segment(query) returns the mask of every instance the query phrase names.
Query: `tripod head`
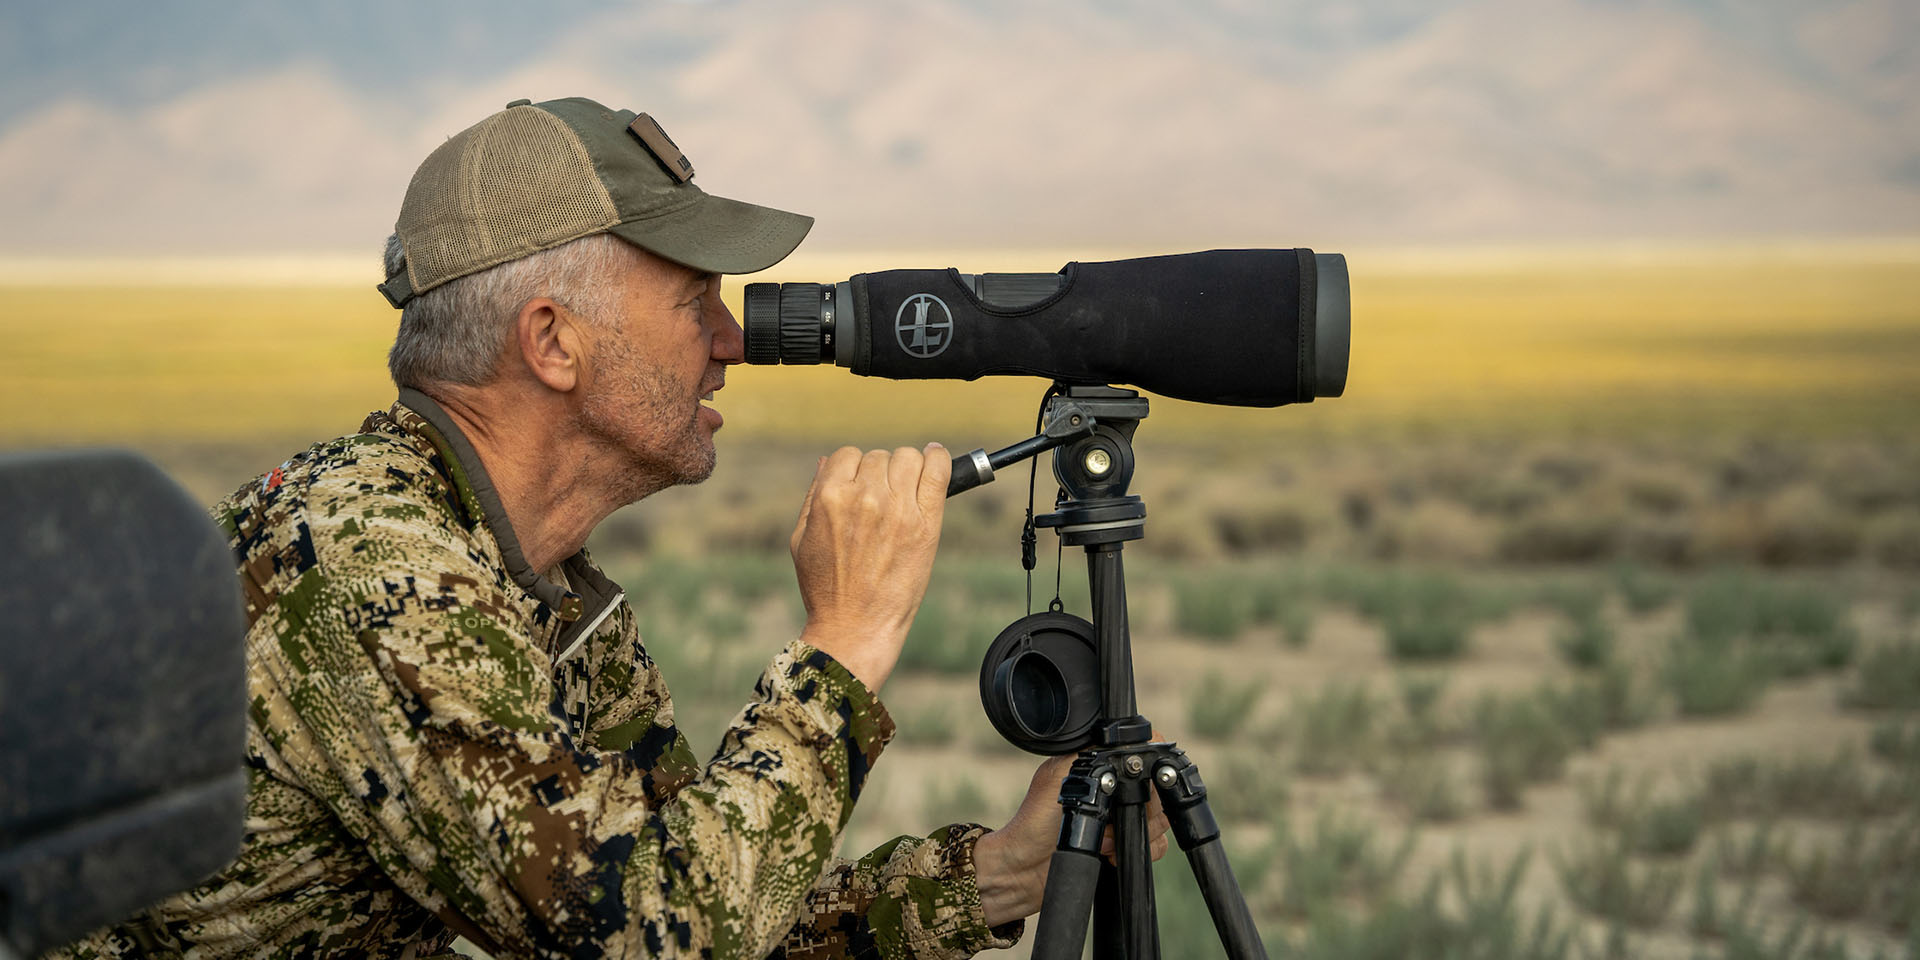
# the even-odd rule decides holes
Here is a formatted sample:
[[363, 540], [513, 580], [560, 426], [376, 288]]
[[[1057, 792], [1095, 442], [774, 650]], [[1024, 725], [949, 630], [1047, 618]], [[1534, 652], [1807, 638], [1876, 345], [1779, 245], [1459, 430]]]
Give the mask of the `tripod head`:
[[[1040, 419], [1040, 435], [990, 455], [981, 450], [955, 459], [956, 482], [949, 494], [992, 480], [994, 470], [1052, 448], [1054, 475], [1061, 485], [1053, 513], [1032, 518], [1032, 526], [1054, 528], [1062, 544], [1087, 550], [1094, 620], [1067, 614], [1057, 605], [1013, 622], [990, 645], [980, 672], [981, 701], [990, 721], [1005, 739], [1024, 750], [1043, 755], [1069, 754], [1097, 744], [1106, 746], [1146, 742], [1152, 726], [1136, 714], [1120, 548], [1126, 542], [1144, 537], [1145, 504], [1127, 491], [1137, 465], [1131, 441], [1140, 421], [1148, 415], [1148, 401], [1135, 391], [1104, 386], [1056, 384], [1048, 393]], [[1025, 556], [1031, 571], [1031, 541]]]
[[1068, 410], [1084, 412], [1094, 423], [1091, 431], [1054, 452], [1053, 471], [1062, 488], [1054, 514], [1034, 518], [1035, 526], [1056, 528], [1064, 545], [1077, 546], [1133, 540], [1144, 536], [1144, 507], [1139, 498], [1126, 493], [1136, 465], [1131, 440], [1140, 420], [1147, 416], [1149, 402], [1135, 391], [1102, 386], [1073, 386], [1048, 401], [1048, 410], [1058, 415]]

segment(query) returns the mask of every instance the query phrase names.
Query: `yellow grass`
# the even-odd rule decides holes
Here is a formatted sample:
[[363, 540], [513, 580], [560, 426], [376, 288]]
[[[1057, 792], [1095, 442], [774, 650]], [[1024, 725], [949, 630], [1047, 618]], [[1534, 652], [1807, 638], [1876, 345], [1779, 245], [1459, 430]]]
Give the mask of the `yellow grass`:
[[[1352, 253], [1354, 328], [1352, 369], [1345, 398], [1278, 410], [1240, 410], [1158, 400], [1148, 427], [1156, 438], [1288, 437], [1568, 431], [1604, 435], [1699, 432], [1872, 433], [1902, 430], [1920, 413], [1920, 245], [1888, 243], [1849, 246], [1582, 252]], [[261, 283], [213, 282], [248, 277], [245, 261], [197, 271], [182, 263], [148, 267], [0, 264], [0, 444], [317, 438], [353, 427], [363, 413], [391, 401], [383, 359], [397, 316], [367, 284], [343, 285], [338, 264], [327, 260], [323, 283], [296, 284], [280, 260]], [[951, 446], [998, 445], [1026, 428], [1043, 384], [1036, 380], [899, 383], [858, 378], [836, 368], [737, 368], [720, 400], [733, 442], [777, 434], [823, 443], [939, 438]], [[799, 259], [757, 280], [834, 280], [863, 269], [952, 264], [966, 270], [1056, 268], [1062, 254], [934, 254]], [[741, 283], [729, 281], [727, 292], [737, 310]]]

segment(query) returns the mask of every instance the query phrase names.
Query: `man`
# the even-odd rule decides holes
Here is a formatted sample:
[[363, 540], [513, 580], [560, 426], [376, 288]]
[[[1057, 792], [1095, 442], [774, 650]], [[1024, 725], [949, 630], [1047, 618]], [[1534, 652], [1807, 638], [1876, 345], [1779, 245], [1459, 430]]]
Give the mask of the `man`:
[[73, 955], [299, 956], [329, 954], [417, 957], [445, 950], [457, 933], [503, 956], [959, 956], [1010, 943], [1038, 904], [1059, 819], [1052, 797], [1064, 766], [1043, 765], [1013, 821], [1000, 832], [959, 824], [886, 844], [854, 863], [830, 859], [840, 831], [893, 725], [877, 698], [923, 595], [939, 537], [949, 460], [939, 446], [863, 453], [849, 447], [822, 458], [790, 542], [808, 618], [801, 635], [774, 659], [711, 761], [701, 768], [675, 724], [667, 689], [635, 630], [633, 611], [581, 548], [591, 530], [618, 507], [712, 472], [720, 413], [705, 405], [743, 354], [741, 331], [719, 299], [719, 275], [768, 268], [797, 246], [812, 220], [708, 195], [691, 183], [692, 165], [647, 117], [574, 99], [512, 105], [436, 148], [411, 180], [389, 248], [383, 293], [405, 310], [390, 360], [400, 402], [368, 417], [358, 434], [319, 444], [241, 489], [214, 508], [234, 547], [250, 617], [249, 811], [241, 857], [208, 883], [69, 949]]

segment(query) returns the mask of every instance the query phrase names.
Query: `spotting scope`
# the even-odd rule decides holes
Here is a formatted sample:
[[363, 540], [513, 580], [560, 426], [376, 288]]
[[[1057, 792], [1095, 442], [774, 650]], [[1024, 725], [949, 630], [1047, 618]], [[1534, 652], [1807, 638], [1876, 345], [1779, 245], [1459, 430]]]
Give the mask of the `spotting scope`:
[[901, 379], [974, 379], [991, 375], [1029, 375], [1071, 384], [1126, 384], [1169, 397], [1214, 404], [1267, 407], [1338, 396], [1344, 391], [1349, 357], [1350, 303], [1346, 258], [1301, 248], [1222, 250], [1102, 262], [1070, 262], [1055, 273], [962, 273], [954, 269], [900, 269], [858, 274], [836, 283], [747, 284], [744, 298], [746, 361], [757, 364], [837, 364], [859, 375]]

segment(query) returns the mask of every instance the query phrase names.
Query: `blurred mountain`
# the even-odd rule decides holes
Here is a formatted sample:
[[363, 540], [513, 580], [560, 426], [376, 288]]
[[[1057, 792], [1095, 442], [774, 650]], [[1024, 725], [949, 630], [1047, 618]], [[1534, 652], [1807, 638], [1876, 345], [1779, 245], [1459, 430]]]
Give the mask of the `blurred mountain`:
[[0, 209], [6, 253], [374, 249], [387, 230], [412, 167], [436, 143], [514, 98], [583, 95], [654, 113], [689, 153], [707, 189], [816, 214], [815, 246], [1154, 247], [1912, 233], [1920, 220], [1920, 7], [1907, 0], [1514, 0], [1305, 2], [1093, 0], [858, 3], [785, 0], [617, 5], [571, 0], [541, 8], [486, 0], [284, 6], [196, 1], [134, 6], [80, 2], [8, 10], [0, 36]]

